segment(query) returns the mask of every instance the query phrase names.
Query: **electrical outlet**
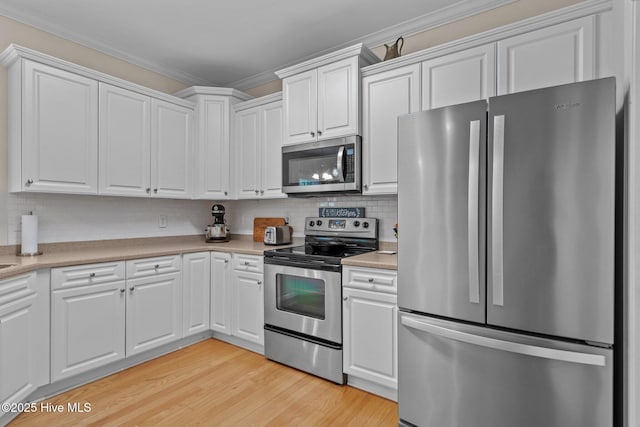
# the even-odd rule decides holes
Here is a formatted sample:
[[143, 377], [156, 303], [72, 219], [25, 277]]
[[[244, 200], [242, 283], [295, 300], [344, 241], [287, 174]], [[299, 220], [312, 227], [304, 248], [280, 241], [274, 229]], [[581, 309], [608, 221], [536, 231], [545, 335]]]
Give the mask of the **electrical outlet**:
[[165, 215], [161, 215], [159, 216], [159, 220], [158, 222], [159, 228], [167, 228], [167, 216]]

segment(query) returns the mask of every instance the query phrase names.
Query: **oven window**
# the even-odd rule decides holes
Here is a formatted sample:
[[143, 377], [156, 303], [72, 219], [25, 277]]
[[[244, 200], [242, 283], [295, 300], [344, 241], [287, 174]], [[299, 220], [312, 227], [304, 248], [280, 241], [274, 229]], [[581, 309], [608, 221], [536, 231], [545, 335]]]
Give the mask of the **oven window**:
[[305, 316], [324, 320], [325, 316], [325, 282], [320, 279], [282, 274], [276, 274], [276, 305], [278, 310], [290, 312]]

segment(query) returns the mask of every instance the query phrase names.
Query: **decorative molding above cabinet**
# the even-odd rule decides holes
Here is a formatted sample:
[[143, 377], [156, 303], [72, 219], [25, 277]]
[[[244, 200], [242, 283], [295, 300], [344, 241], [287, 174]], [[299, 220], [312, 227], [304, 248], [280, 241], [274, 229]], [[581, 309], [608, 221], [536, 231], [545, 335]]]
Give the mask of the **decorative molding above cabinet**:
[[284, 144], [301, 143], [357, 134], [361, 134], [360, 99], [360, 68], [381, 61], [378, 57], [362, 44], [358, 44], [296, 65], [276, 72], [277, 76], [283, 79], [284, 137]]

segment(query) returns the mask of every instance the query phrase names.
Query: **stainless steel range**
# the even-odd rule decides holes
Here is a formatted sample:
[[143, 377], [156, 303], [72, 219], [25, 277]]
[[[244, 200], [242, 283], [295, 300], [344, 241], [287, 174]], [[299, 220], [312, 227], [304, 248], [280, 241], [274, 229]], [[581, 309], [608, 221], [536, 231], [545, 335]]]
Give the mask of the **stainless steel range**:
[[378, 223], [376, 218], [326, 218], [308, 217], [305, 223], [305, 245], [268, 251], [264, 252], [265, 274], [264, 316], [265, 320], [265, 356], [270, 359], [316, 375], [340, 384], [346, 383], [342, 365], [342, 301], [341, 262], [342, 258], [376, 250], [378, 246]]

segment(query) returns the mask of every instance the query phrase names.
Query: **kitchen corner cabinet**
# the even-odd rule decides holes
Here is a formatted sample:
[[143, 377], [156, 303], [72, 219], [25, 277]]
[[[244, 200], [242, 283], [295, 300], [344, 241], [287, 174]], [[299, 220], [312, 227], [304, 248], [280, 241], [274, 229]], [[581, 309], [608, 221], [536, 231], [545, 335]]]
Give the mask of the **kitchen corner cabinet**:
[[231, 127], [233, 115], [233, 106], [239, 102], [249, 100], [251, 96], [235, 89], [211, 87], [194, 86], [174, 94], [196, 104], [196, 139], [193, 152], [193, 176], [194, 180], [193, 197], [197, 199], [224, 200], [234, 198], [232, 171], [230, 167], [234, 160], [231, 142]]
[[349, 384], [393, 400], [397, 400], [397, 381], [398, 377], [397, 358], [397, 271], [354, 267], [344, 267], [343, 272], [343, 368], [348, 377]]
[[97, 160], [98, 152], [98, 81], [29, 60], [19, 58], [8, 68], [8, 102], [9, 155], [8, 159], [9, 177], [9, 191], [14, 192], [24, 191], [87, 194], [96, 194], [98, 187]]
[[363, 153], [363, 194], [367, 195], [380, 194], [397, 194], [397, 116], [419, 111], [420, 105], [420, 64], [413, 64], [370, 76], [365, 76], [362, 81], [363, 105], [363, 131], [362, 135]]
[[264, 346], [264, 306], [263, 283], [264, 278], [263, 269], [263, 257], [250, 255], [234, 254], [232, 278], [231, 282], [232, 290], [232, 334], [237, 337], [260, 346]]
[[282, 176], [281, 157], [283, 112], [281, 97], [281, 92], [265, 97], [237, 104], [235, 108], [236, 114], [235, 118], [236, 128], [235, 134], [237, 183], [236, 193], [237, 199], [256, 198], [281, 198], [286, 196], [282, 191]]
[[[0, 281], [0, 404], [20, 403], [39, 387], [49, 383], [49, 345], [50, 341], [49, 322], [49, 273], [45, 271], [38, 271]], [[0, 410], [0, 419], [4, 412]]]
[[210, 324], [212, 331], [228, 335], [232, 335], [231, 322], [231, 253], [210, 252], [211, 264], [211, 275]]
[[210, 298], [211, 288], [210, 284], [211, 256], [209, 252], [183, 254], [182, 263], [183, 321], [182, 336], [184, 337], [209, 330], [210, 320]]
[[361, 44], [359, 44], [307, 62], [275, 72], [283, 81], [284, 135], [284, 144], [290, 144], [308, 142], [350, 135], [359, 134], [361, 129], [360, 108], [360, 67], [380, 60]]

